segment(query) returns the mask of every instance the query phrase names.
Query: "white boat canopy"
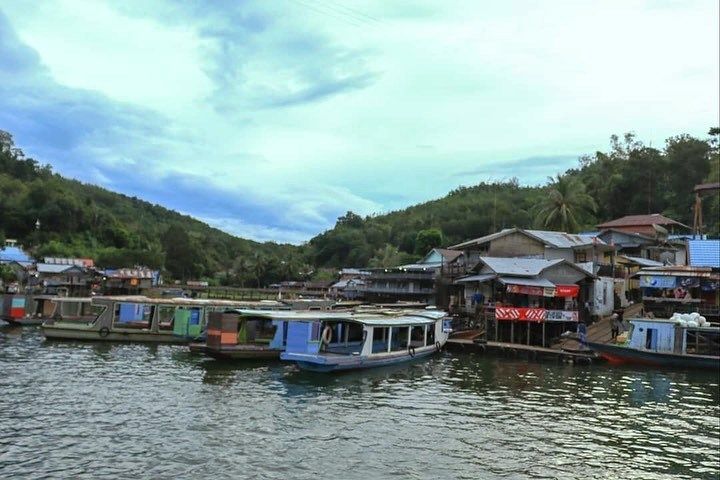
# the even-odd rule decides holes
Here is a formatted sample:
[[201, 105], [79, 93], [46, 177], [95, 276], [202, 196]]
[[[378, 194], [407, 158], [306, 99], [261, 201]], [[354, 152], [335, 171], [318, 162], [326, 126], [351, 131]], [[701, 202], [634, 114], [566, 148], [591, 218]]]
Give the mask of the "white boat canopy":
[[308, 322], [323, 321], [334, 321], [353, 322], [371, 326], [396, 326], [430, 324], [447, 316], [447, 312], [436, 310], [404, 311], [388, 311], [368, 313], [321, 311], [295, 312], [291, 311], [269, 311], [236, 309], [232, 311], [242, 316], [255, 317], [262, 317], [275, 320]]

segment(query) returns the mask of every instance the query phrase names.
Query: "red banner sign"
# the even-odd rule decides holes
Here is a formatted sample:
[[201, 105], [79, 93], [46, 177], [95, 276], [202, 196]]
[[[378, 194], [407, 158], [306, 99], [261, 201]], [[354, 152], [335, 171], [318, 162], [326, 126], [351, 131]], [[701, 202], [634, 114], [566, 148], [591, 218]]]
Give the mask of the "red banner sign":
[[568, 322], [578, 322], [578, 312], [565, 310], [549, 310], [541, 308], [513, 307], [496, 307], [495, 312], [495, 316], [497, 320], [538, 322], [539, 323], [547, 321]]
[[556, 296], [555, 288], [549, 287], [539, 287], [522, 285], [508, 284], [506, 290], [510, 293], [522, 294], [535, 296], [539, 296], [552, 297]]
[[513, 320], [535, 322], [542, 322], [545, 320], [546, 310], [541, 308], [508, 307], [507, 307], [497, 307], [495, 310], [495, 315], [497, 320]]
[[579, 292], [579, 285], [556, 285], [556, 289], [555, 296], [560, 297], [577, 297]]

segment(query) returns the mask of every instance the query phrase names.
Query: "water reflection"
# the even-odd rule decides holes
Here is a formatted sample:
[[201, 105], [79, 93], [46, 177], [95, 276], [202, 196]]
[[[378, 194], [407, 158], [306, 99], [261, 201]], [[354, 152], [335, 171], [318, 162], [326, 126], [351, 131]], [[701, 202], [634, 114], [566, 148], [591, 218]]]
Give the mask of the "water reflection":
[[600, 366], [583, 367], [444, 353], [430, 359], [387, 368], [330, 375], [306, 372], [283, 362], [240, 362], [211, 360], [191, 353], [184, 346], [56, 342], [43, 342], [37, 329], [0, 329], [0, 390], [0, 467], [3, 477], [131, 477], [167, 478], [209, 476], [220, 478], [260, 477], [276, 478], [502, 478], [717, 478], [720, 459], [720, 398], [716, 373], [670, 372]]

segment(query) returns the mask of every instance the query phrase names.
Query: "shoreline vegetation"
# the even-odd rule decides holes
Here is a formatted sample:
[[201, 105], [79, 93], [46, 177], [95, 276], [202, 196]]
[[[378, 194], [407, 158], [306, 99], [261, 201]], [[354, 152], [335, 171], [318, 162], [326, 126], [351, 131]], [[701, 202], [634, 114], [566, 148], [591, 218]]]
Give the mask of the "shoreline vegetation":
[[[611, 137], [609, 150], [581, 156], [576, 167], [549, 177], [544, 187], [523, 186], [518, 178], [458, 187], [444, 197], [381, 215], [363, 217], [349, 211], [338, 219], [336, 225], [300, 246], [248, 240], [230, 235], [193, 218], [145, 201], [57, 175], [50, 168], [27, 156], [16, 146], [10, 133], [0, 130], [0, 242], [14, 237], [36, 258], [47, 256], [93, 258], [99, 267], [113, 268], [140, 265], [163, 270], [167, 279], [200, 279], [216, 285], [260, 288], [284, 280], [328, 280], [342, 267], [387, 267], [415, 261], [433, 247], [449, 245], [511, 227], [577, 232], [594, 229], [597, 223], [631, 214], [660, 213], [692, 226], [694, 197], [693, 189], [696, 184], [720, 182], [719, 128], [711, 128], [706, 139], [682, 134], [668, 138], [662, 148], [647, 147], [633, 133]], [[714, 194], [703, 199], [704, 232], [714, 238], [720, 234], [720, 196]]]

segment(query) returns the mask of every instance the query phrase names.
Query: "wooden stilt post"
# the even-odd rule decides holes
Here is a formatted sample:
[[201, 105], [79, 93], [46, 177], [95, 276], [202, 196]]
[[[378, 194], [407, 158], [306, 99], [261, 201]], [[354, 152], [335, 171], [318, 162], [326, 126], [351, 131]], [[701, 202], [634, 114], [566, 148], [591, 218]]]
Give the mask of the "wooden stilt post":
[[530, 323], [532, 323], [528, 321], [527, 324], [526, 345], [530, 345]]
[[485, 328], [484, 329], [485, 338], [486, 342], [488, 340], [488, 336], [489, 324], [488, 317], [487, 313], [484, 313], [484, 324]]
[[514, 343], [514, 328], [515, 320], [512, 320], [511, 323], [511, 328], [510, 343]]
[[546, 324], [547, 323], [543, 322], [542, 327], [542, 346], [545, 347], [546, 347]]

